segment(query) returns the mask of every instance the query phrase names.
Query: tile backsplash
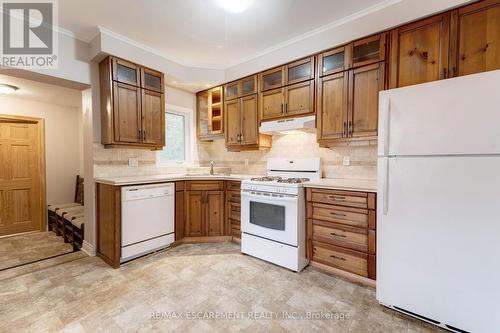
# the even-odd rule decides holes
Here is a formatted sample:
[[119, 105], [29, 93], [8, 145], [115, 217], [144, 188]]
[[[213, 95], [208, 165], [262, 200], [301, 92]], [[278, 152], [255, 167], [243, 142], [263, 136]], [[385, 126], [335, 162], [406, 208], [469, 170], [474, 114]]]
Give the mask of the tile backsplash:
[[[352, 146], [329, 148], [320, 148], [316, 141], [316, 135], [312, 133], [298, 133], [279, 136], [273, 136], [272, 149], [262, 149], [258, 151], [228, 152], [225, 146], [224, 140], [216, 140], [212, 142], [198, 142], [194, 149], [193, 166], [208, 166], [211, 159], [217, 167], [230, 167], [233, 174], [264, 174], [266, 170], [266, 162], [268, 158], [275, 157], [296, 158], [321, 157], [323, 177], [332, 178], [376, 179], [377, 146]], [[100, 144], [94, 144], [94, 173], [96, 177], [147, 175], [175, 173], [184, 173], [186, 169], [182, 166], [162, 167], [156, 167], [156, 152], [147, 150], [129, 149], [106, 149]], [[128, 167], [128, 160], [131, 156], [137, 158], [139, 163], [138, 167]], [[344, 157], [350, 157], [350, 166], [343, 166]]]

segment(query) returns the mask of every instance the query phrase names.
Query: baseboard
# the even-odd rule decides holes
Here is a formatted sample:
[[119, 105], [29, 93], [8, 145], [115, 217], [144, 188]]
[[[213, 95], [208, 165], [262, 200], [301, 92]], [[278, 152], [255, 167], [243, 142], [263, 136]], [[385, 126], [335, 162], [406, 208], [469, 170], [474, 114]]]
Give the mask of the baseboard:
[[236, 243], [237, 244], [241, 244], [241, 238], [239, 238], [232, 236], [232, 242]]
[[208, 236], [206, 237], [186, 237], [182, 239], [177, 241], [178, 244], [195, 243], [206, 243], [223, 242], [227, 242], [232, 240], [232, 236]]
[[313, 267], [317, 269], [326, 273], [339, 276], [345, 279], [358, 284], [372, 288], [376, 288], [376, 281], [362, 276], [339, 269], [313, 261], [310, 261], [309, 267]]
[[89, 256], [96, 256], [96, 252], [94, 247], [93, 245], [89, 243], [84, 240], [83, 239], [81, 250]]

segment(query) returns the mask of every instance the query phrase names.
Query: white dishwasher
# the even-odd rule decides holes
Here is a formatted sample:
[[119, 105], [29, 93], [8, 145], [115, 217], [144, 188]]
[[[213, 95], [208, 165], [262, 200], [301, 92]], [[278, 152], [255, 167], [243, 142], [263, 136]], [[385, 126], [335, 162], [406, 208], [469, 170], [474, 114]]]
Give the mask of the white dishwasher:
[[121, 262], [127, 261], [137, 257], [167, 246], [174, 242], [174, 216], [175, 204], [174, 199], [175, 191], [173, 183], [162, 184], [129, 186], [122, 187], [121, 192], [121, 219], [122, 223], [121, 234]]

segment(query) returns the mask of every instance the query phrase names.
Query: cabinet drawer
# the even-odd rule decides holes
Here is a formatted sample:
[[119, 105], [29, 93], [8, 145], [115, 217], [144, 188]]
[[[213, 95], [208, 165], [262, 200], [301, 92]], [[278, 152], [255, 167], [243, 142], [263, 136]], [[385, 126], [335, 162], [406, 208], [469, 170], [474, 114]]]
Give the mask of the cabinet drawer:
[[360, 193], [329, 190], [321, 190], [313, 189], [311, 195], [310, 201], [322, 203], [338, 205], [351, 207], [362, 208], [366, 209], [368, 206], [368, 202], [367, 193], [360, 192]]
[[360, 228], [356, 228], [345, 226], [329, 223], [323, 223], [319, 221], [313, 221], [313, 238], [314, 240], [355, 250], [363, 252], [367, 252], [368, 248], [368, 241], [367, 230]]
[[226, 197], [227, 195], [227, 201], [229, 202], [236, 203], [240, 203], [241, 201], [241, 195], [239, 191], [238, 192], [234, 191], [227, 191]]
[[226, 190], [235, 191], [239, 191], [241, 188], [241, 182], [239, 181], [226, 181]]
[[229, 218], [235, 220], [240, 221], [241, 211], [240, 205], [241, 204], [229, 202], [228, 214]]
[[338, 206], [317, 203], [313, 203], [312, 208], [312, 216], [314, 219], [348, 225], [363, 228], [367, 228], [368, 222], [368, 211], [361, 209]]
[[224, 184], [223, 186], [223, 181], [188, 181], [186, 185], [187, 185], [187, 190], [190, 191], [210, 191], [215, 190], [213, 191], [223, 190]]
[[313, 260], [318, 262], [344, 270], [366, 277], [368, 276], [368, 255], [355, 251], [349, 250], [315, 241], [313, 244]]

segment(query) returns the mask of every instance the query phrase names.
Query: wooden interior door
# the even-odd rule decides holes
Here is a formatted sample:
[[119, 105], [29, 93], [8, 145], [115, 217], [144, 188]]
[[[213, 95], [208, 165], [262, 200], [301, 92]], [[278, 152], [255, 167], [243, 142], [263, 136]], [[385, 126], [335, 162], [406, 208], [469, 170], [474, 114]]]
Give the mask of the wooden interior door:
[[241, 98], [241, 135], [240, 140], [242, 145], [251, 145], [258, 144], [258, 116], [257, 99], [257, 95], [256, 94]]
[[358, 68], [350, 71], [349, 86], [349, 111], [348, 136], [356, 138], [377, 136], [378, 132], [378, 101], [379, 91], [384, 90], [384, 69], [385, 67], [383, 63], [374, 64]]
[[197, 237], [205, 235], [205, 218], [204, 191], [189, 191], [185, 193], [187, 198], [186, 203], [186, 226], [185, 235], [188, 237]]
[[339, 139], [347, 136], [347, 118], [348, 96], [348, 75], [346, 71], [339, 73], [323, 77], [319, 80], [317, 106], [318, 126], [318, 140]]
[[142, 138], [141, 111], [141, 89], [130, 85], [114, 82], [114, 108], [114, 133], [116, 142], [135, 143], [140, 143]]
[[224, 191], [207, 191], [206, 194], [206, 203], [207, 214], [206, 218], [207, 232], [207, 236], [222, 236], [224, 232]]
[[314, 80], [304, 82], [295, 84], [287, 87], [285, 97], [285, 115], [289, 115], [291, 116], [308, 114], [314, 112]]
[[[164, 146], [165, 142], [165, 114], [163, 104], [164, 106], [164, 95], [161, 93], [142, 89], [142, 101], [143, 105], [142, 110], [142, 130], [143, 142], [146, 143], [160, 146]], [[160, 127], [159, 124], [163, 124]]]
[[225, 108], [226, 116], [226, 145], [232, 146], [239, 145], [239, 139], [241, 131], [241, 125], [240, 102], [239, 98], [234, 100], [226, 101]]
[[500, 0], [489, 0], [475, 3], [457, 10], [453, 13], [452, 22], [452, 30], [454, 37], [451, 44], [456, 43], [453, 48], [454, 74], [459, 76], [493, 70], [500, 69]]
[[32, 231], [42, 230], [44, 226], [42, 212], [44, 204], [41, 193], [42, 189], [43, 173], [40, 161], [43, 153], [40, 144], [40, 129], [37, 123], [17, 122], [8, 122], [0, 120], [0, 236]]
[[391, 67], [390, 88], [395, 88], [418, 84], [437, 80], [447, 78], [449, 50], [449, 26], [450, 28], [449, 12], [397, 28], [391, 32]]
[[279, 89], [269, 90], [261, 93], [261, 119], [264, 120], [273, 119], [281, 117], [284, 115], [284, 89], [278, 88]]

